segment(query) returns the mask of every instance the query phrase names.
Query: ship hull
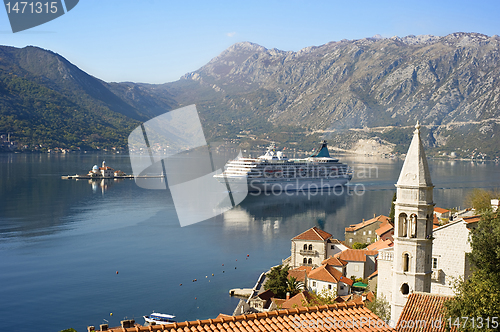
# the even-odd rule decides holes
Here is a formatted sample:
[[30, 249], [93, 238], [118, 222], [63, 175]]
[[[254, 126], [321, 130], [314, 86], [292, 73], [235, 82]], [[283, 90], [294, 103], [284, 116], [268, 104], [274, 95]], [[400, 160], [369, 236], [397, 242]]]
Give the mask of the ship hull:
[[[303, 191], [326, 190], [338, 188], [347, 184], [351, 180], [352, 176], [350, 175], [345, 175], [332, 178], [291, 178], [287, 179], [279, 178], [248, 178], [246, 179], [248, 186], [248, 192], [272, 192], [277, 193], [293, 191]], [[222, 176], [217, 179], [222, 183], [241, 183], [245, 179], [242, 177], [224, 177]]]

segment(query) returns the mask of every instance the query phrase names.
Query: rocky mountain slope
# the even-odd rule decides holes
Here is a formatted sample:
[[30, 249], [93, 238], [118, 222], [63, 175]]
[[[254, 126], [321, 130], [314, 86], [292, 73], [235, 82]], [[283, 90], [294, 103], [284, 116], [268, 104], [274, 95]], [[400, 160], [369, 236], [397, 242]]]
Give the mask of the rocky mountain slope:
[[197, 71], [187, 74], [178, 81], [160, 85], [125, 83], [106, 83], [84, 75], [72, 75], [72, 86], [66, 90], [60, 88], [68, 74], [53, 64], [40, 73], [41, 63], [28, 65], [19, 60], [20, 67], [38, 75], [67, 96], [74, 89], [73, 97], [84, 95], [112, 112], [140, 121], [180, 106], [195, 103], [202, 118], [206, 135], [211, 140], [228, 139], [250, 144], [258, 141], [275, 140], [284, 144], [309, 145], [321, 136], [327, 138], [339, 149], [351, 149], [359, 145], [359, 140], [371, 141], [403, 152], [407, 146], [413, 125], [418, 120], [422, 123], [425, 142], [433, 151], [456, 152], [463, 156], [480, 152], [499, 156], [500, 122], [500, 36], [491, 37], [475, 33], [455, 33], [444, 37], [428, 36], [415, 36], [384, 38], [376, 37], [357, 40], [332, 42], [316, 47], [309, 47], [296, 52], [268, 49], [250, 42], [238, 43], [230, 47]]

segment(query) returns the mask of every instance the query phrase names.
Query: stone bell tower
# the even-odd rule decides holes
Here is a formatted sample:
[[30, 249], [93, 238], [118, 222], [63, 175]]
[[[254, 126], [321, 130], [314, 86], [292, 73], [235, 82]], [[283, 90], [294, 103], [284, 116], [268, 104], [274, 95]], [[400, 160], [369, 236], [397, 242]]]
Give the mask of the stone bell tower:
[[397, 183], [397, 199], [395, 203], [395, 223], [394, 246], [393, 277], [391, 309], [391, 319], [397, 322], [410, 292], [430, 292], [432, 267], [431, 268], [432, 248], [433, 213], [434, 208], [433, 197], [433, 186], [423, 145], [420, 138], [420, 126], [418, 122]]

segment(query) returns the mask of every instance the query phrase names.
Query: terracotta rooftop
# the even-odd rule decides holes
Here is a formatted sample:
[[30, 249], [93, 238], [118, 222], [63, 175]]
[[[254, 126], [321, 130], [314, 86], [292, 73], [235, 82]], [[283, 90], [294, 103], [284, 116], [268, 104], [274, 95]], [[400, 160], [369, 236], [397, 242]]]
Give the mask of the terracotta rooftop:
[[[419, 292], [415, 292], [410, 294], [399, 318], [396, 328], [397, 331], [420, 331], [422, 332], [431, 331], [435, 332], [446, 331], [446, 321], [443, 314], [443, 303], [447, 300], [451, 299], [453, 297], [437, 294], [425, 293]], [[441, 329], [437, 325], [432, 326], [432, 323], [438, 321], [441, 320]], [[410, 327], [408, 322], [415, 322], [419, 323], [419, 327], [414, 325]], [[456, 329], [452, 329], [452, 331], [456, 331]]]
[[333, 283], [337, 283], [340, 281], [351, 286], [352, 286], [353, 282], [352, 280], [348, 278], [343, 276], [342, 273], [332, 266], [325, 264], [313, 270], [308, 274], [308, 278], [311, 279], [323, 281]]
[[434, 207], [434, 211], [438, 213], [442, 213], [440, 214], [444, 213], [449, 212], [449, 210], [442, 208], [438, 207]]
[[375, 231], [377, 235], [381, 236], [386, 233], [394, 229], [393, 225], [388, 222], [386, 223], [381, 224], [379, 228]]
[[361, 261], [365, 262], [366, 260], [366, 256], [369, 255], [377, 255], [379, 251], [375, 250], [355, 249], [347, 249], [335, 255], [335, 257], [339, 258], [345, 261]]
[[[289, 300], [286, 300], [280, 304], [277, 304], [280, 302], [274, 302], [277, 303], [275, 304], [280, 306], [280, 309], [289, 309], [306, 307], [313, 302], [314, 298], [314, 295], [309, 293], [308, 291], [303, 291], [290, 298]], [[275, 299], [278, 300], [280, 299]]]
[[305, 278], [307, 275], [312, 269], [312, 267], [310, 266], [301, 266], [294, 269], [289, 270], [288, 273], [288, 278], [293, 277], [295, 277], [297, 281], [305, 282]]
[[351, 227], [346, 227], [345, 230], [347, 232], [352, 232], [378, 221], [384, 223], [388, 223], [390, 219], [390, 218], [387, 217], [383, 215], [381, 215], [368, 220], [367, 220], [357, 224], [351, 225], [349, 226]]
[[475, 215], [477, 216], [464, 217], [462, 218], [467, 224], [472, 223], [479, 222], [481, 217], [480, 215]]
[[318, 241], [324, 241], [331, 237], [332, 235], [316, 227], [314, 227], [300, 234], [292, 239], [293, 240], [299, 240]]
[[341, 241], [337, 239], [331, 238], [326, 242], [334, 244], [345, 245], [342, 241]]
[[[363, 305], [351, 302], [319, 306], [280, 310], [246, 315], [230, 316], [220, 316], [216, 319], [212, 319], [180, 322], [166, 325], [138, 326], [127, 328], [120, 327], [116, 328], [108, 329], [108, 331], [115, 332], [140, 332], [153, 331], [186, 332], [216, 331], [225, 332], [257, 332], [262, 331], [270, 332], [293, 331], [331, 331], [332, 329], [329, 324], [344, 322], [342, 331], [395, 331], [385, 324], [378, 317]], [[303, 327], [297, 329], [297, 323], [308, 324], [313, 321], [316, 322], [324, 322], [324, 325], [318, 324], [314, 329]], [[364, 326], [360, 329], [359, 323], [365, 321]], [[352, 326], [353, 321], [358, 323], [358, 326]], [[371, 326], [367, 323], [371, 321]]]
[[368, 250], [379, 250], [385, 248], [387, 248], [393, 246], [393, 242], [391, 239], [383, 240], [381, 239], [377, 241], [373, 243], [372, 243], [365, 248]]
[[378, 276], [378, 270], [375, 271], [367, 277], [369, 278], [367, 279], [370, 279], [376, 276]]
[[330, 257], [322, 261], [321, 264], [324, 265], [326, 264], [336, 266], [346, 266], [347, 264], [347, 262], [343, 260], [336, 257], [330, 256]]

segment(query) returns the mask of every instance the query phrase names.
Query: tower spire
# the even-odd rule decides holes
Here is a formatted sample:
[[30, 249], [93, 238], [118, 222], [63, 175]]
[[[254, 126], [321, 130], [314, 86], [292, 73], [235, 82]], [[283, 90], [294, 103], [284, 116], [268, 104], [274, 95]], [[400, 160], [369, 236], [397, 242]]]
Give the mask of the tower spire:
[[420, 123], [417, 121], [411, 143], [408, 151], [398, 180], [397, 185], [416, 187], [420, 186], [423, 187], [429, 187], [433, 186], [431, 179], [427, 160], [422, 142], [420, 136]]

